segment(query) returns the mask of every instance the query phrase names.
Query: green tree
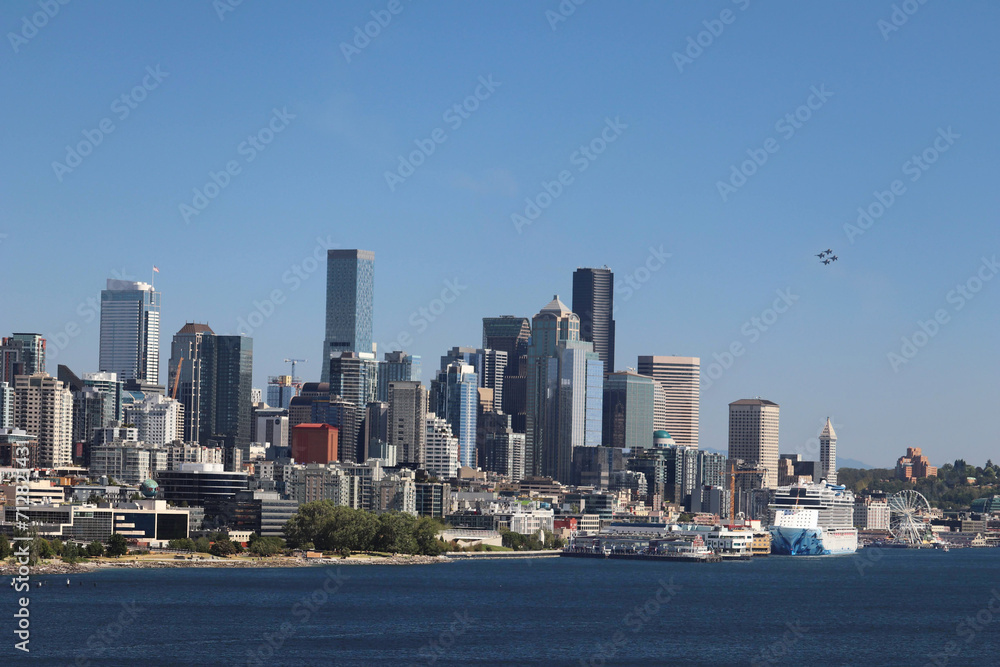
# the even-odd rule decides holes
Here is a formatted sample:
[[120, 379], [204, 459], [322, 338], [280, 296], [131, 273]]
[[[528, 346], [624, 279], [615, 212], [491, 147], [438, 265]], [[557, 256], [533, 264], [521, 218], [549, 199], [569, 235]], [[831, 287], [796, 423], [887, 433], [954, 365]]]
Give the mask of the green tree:
[[284, 549], [284, 542], [281, 538], [273, 536], [262, 536], [255, 533], [251, 537], [248, 544], [247, 551], [254, 555], [263, 557], [276, 555]]
[[196, 549], [194, 541], [189, 538], [179, 538], [168, 541], [168, 547], [172, 549], [195, 551]]
[[48, 559], [54, 557], [54, 551], [49, 541], [43, 538], [36, 538], [36, 543], [38, 551], [38, 558], [43, 559]]
[[417, 545], [418, 553], [425, 555], [437, 556], [444, 552], [447, 548], [445, 543], [438, 538], [438, 534], [441, 530], [443, 526], [437, 521], [430, 517], [421, 517], [417, 522], [414, 528], [414, 538]]
[[86, 552], [88, 557], [99, 557], [104, 556], [105, 550], [104, 546], [99, 540], [95, 540], [86, 546]]
[[416, 552], [418, 548], [414, 535], [414, 529], [418, 521], [414, 516], [407, 514], [393, 511], [384, 513], [378, 516], [378, 523], [373, 546], [374, 550], [383, 552], [412, 554]]
[[237, 546], [227, 537], [218, 540], [212, 544], [210, 551], [211, 555], [223, 557], [237, 554]]
[[63, 561], [70, 564], [75, 563], [83, 557], [81, 550], [75, 542], [70, 541], [65, 544], [61, 557]]
[[0, 534], [0, 561], [9, 558], [13, 554], [13, 550], [11, 546], [10, 542], [8, 538], [5, 534]]
[[109, 556], [119, 557], [128, 553], [128, 545], [127, 540], [124, 535], [115, 532], [111, 537], [108, 542], [107, 552]]
[[206, 536], [201, 536], [194, 541], [194, 550], [200, 553], [209, 553], [211, 546], [210, 540]]

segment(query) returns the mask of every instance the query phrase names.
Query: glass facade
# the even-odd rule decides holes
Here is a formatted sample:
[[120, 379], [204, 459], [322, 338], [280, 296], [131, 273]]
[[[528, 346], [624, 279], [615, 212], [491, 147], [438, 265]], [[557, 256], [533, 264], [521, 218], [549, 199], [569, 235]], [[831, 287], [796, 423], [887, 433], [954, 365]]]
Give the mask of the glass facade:
[[374, 252], [362, 250], [329, 250], [327, 254], [327, 281], [326, 332], [322, 358], [322, 381], [329, 381], [329, 359], [347, 351], [373, 353]]
[[479, 378], [472, 365], [455, 361], [447, 365], [432, 383], [431, 390], [431, 407], [438, 417], [447, 421], [459, 443], [459, 465], [474, 467], [476, 462], [475, 451], [477, 428]]
[[109, 279], [105, 290], [101, 294], [101, 319], [99, 369], [103, 372], [116, 373], [121, 381], [134, 379], [154, 384], [159, 384], [160, 310], [160, 294], [148, 283]]

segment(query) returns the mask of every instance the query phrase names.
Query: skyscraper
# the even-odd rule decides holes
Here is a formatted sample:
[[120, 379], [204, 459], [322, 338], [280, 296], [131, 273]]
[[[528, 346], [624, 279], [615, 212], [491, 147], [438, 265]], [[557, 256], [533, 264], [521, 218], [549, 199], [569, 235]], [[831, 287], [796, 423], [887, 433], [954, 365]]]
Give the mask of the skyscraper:
[[209, 440], [217, 440], [229, 447], [248, 448], [250, 441], [252, 410], [251, 393], [253, 349], [252, 338], [244, 336], [218, 336], [205, 324], [187, 323], [173, 336], [170, 363], [170, 391], [184, 407], [183, 439], [207, 445]]
[[665, 413], [662, 423], [656, 423], [655, 428], [667, 430], [679, 445], [698, 448], [700, 382], [700, 359], [696, 357], [654, 356], [638, 356], [638, 373], [652, 378], [660, 383], [665, 401]]
[[555, 383], [556, 390], [551, 400], [552, 405], [546, 416], [550, 419], [543, 440], [543, 473], [563, 483], [572, 483], [572, 464], [574, 447], [599, 447], [602, 439], [604, 366], [597, 353], [592, 350], [592, 343], [576, 340], [566, 340], [558, 342], [556, 354], [557, 379]]
[[604, 363], [606, 374], [615, 371], [615, 322], [613, 318], [614, 275], [608, 267], [601, 268], [578, 268], [573, 275], [573, 286], [572, 305], [573, 311], [580, 319], [580, 339], [594, 344], [594, 349]]
[[506, 351], [460, 346], [452, 347], [447, 354], [441, 357], [441, 370], [445, 369], [452, 361], [472, 365], [479, 379], [479, 386], [491, 390], [492, 394], [492, 402], [490, 409], [497, 412], [502, 411], [505, 372], [508, 364], [508, 357]]
[[431, 384], [430, 403], [429, 411], [436, 413], [437, 417], [446, 421], [451, 426], [451, 434], [458, 439], [459, 465], [473, 467], [477, 464], [475, 451], [477, 427], [477, 417], [479, 378], [473, 366], [459, 361], [453, 361], [440, 371]]
[[758, 398], [739, 400], [729, 404], [729, 458], [731, 462], [736, 459], [765, 468], [764, 488], [776, 488], [778, 480], [778, 465], [779, 405], [771, 401]]
[[820, 436], [820, 460], [822, 472], [827, 482], [834, 484], [838, 483], [837, 482], [836, 447], [837, 443], [837, 436], [832, 425], [830, 418], [828, 417], [824, 428]]
[[160, 295], [149, 283], [107, 279], [107, 288], [101, 292], [101, 311], [99, 369], [103, 372], [115, 373], [120, 381], [137, 380], [153, 384], [159, 384], [160, 308]]
[[630, 371], [609, 373], [604, 380], [603, 419], [603, 446], [635, 449], [653, 446], [654, 389], [656, 382], [651, 378]]
[[355, 250], [327, 250], [327, 278], [326, 333], [321, 357], [322, 381], [327, 381], [329, 377], [329, 360], [347, 351], [363, 353], [373, 353], [374, 251]]
[[511, 427], [515, 433], [526, 433], [526, 405], [527, 393], [526, 382], [528, 345], [531, 333], [530, 322], [526, 317], [504, 316], [483, 318], [483, 348], [506, 352], [507, 360], [503, 378], [504, 387], [501, 402], [501, 410], [511, 416]]
[[399, 381], [421, 381], [421, 357], [417, 355], [411, 355], [401, 351], [390, 351], [384, 353], [384, 359], [378, 363], [378, 376], [377, 401], [387, 402], [389, 383]]
[[31, 333], [15, 333], [10, 336], [0, 339], [0, 382], [7, 382], [13, 386], [16, 375], [33, 375], [45, 372], [46, 339], [39, 334]]
[[14, 387], [9, 383], [4, 381], [0, 381], [0, 429], [10, 429], [14, 428], [13, 416], [14, 394]]
[[376, 400], [377, 393], [378, 364], [373, 353], [341, 352], [329, 360], [329, 382], [331, 395], [336, 395], [356, 405], [362, 414], [368, 403]]

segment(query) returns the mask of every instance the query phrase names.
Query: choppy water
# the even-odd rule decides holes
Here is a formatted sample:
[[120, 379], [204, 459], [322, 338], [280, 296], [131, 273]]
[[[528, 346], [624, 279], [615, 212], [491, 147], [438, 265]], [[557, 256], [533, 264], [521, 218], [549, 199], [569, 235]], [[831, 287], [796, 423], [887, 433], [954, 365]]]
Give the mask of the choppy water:
[[[347, 566], [339, 568], [118, 570], [78, 576], [67, 589], [64, 577], [47, 577], [48, 585], [31, 589], [32, 633], [30, 663], [38, 665], [412, 665], [660, 665], [800, 664], [817, 665], [1000, 665], [1000, 595], [990, 604], [994, 589], [1000, 591], [1000, 549], [941, 552], [893, 550], [830, 558], [777, 557], [719, 564], [657, 563], [576, 559], [465, 562], [427, 566]], [[29, 663], [13, 649], [14, 592], [6, 585], [1, 612], [7, 620], [0, 665]]]

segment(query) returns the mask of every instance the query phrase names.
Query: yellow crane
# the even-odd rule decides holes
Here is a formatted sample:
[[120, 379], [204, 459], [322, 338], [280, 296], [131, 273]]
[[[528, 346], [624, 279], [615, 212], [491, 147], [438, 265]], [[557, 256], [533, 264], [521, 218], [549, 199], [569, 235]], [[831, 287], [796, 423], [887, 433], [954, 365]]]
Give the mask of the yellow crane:
[[184, 359], [185, 358], [181, 357], [178, 362], [176, 370], [174, 376], [173, 385], [171, 391], [171, 398], [176, 400], [176, 395], [178, 387], [179, 381], [179, 376], [181, 368]]

